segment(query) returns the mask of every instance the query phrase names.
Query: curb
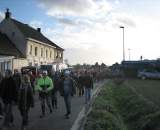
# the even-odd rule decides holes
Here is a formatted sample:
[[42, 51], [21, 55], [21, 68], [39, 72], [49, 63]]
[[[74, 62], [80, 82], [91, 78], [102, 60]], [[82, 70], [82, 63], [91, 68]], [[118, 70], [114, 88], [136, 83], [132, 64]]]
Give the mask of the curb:
[[92, 109], [92, 107], [91, 107], [94, 102], [94, 101], [101, 89], [103, 85], [106, 81], [101, 82], [98, 86], [98, 84], [94, 86], [97, 86], [95, 90], [93, 92], [91, 97], [91, 101], [90, 104], [85, 104], [85, 106], [83, 106], [82, 110], [80, 112], [77, 117], [77, 118], [72, 126], [70, 130], [84, 130], [84, 126], [86, 122], [87, 118], [87, 116], [90, 112]]

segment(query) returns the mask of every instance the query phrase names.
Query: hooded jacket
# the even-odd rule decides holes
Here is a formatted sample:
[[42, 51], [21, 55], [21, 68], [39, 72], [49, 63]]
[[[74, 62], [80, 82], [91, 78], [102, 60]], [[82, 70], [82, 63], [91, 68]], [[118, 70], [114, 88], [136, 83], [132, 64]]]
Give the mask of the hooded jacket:
[[37, 85], [36, 90], [41, 91], [45, 90], [47, 92], [51, 91], [53, 88], [53, 83], [51, 78], [47, 76], [45, 78], [43, 77], [39, 79]]

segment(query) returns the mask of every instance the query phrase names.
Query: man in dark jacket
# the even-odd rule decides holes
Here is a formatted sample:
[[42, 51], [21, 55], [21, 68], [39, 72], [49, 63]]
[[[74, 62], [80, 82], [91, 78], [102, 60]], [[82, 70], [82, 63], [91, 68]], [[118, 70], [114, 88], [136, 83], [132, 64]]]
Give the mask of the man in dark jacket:
[[28, 124], [28, 116], [30, 108], [34, 106], [34, 103], [33, 90], [31, 86], [30, 80], [28, 75], [24, 75], [22, 78], [22, 82], [21, 86], [19, 90], [18, 105], [18, 107], [20, 111], [22, 118], [22, 124], [21, 126], [22, 130], [26, 129], [25, 128]]
[[64, 80], [62, 77], [61, 83], [61, 87], [60, 85], [61, 90], [61, 94], [64, 98], [65, 105], [66, 107], [66, 111], [67, 113], [65, 115], [66, 119], [69, 119], [69, 117], [71, 113], [71, 95], [72, 97], [75, 93], [75, 87], [73, 81], [73, 80], [70, 75], [70, 71], [69, 73], [68, 71], [64, 73]]
[[84, 82], [83, 83], [85, 90], [85, 104], [88, 104], [91, 98], [91, 89], [93, 89], [93, 81], [92, 77], [91, 77], [89, 72], [85, 71]]
[[16, 85], [12, 76], [12, 72], [10, 70], [6, 70], [5, 74], [5, 78], [2, 80], [1, 84], [1, 88], [0, 95], [4, 104], [4, 110], [5, 110], [4, 112], [5, 114], [3, 126], [6, 127], [7, 127], [13, 124], [13, 119], [12, 106], [14, 102], [17, 102], [18, 91], [17, 90]]
[[54, 87], [52, 91], [51, 97], [52, 101], [52, 107], [53, 109], [57, 109], [57, 107], [58, 103], [57, 105], [58, 101], [57, 98], [58, 94], [59, 93], [57, 93], [59, 88], [60, 76], [58, 72], [57, 71], [54, 75], [53, 77], [52, 75], [53, 84], [54, 82]]
[[83, 96], [84, 94], [84, 85], [83, 84], [84, 80], [83, 82], [84, 78], [84, 74], [81, 72], [78, 78], [78, 86], [79, 92], [79, 96]]

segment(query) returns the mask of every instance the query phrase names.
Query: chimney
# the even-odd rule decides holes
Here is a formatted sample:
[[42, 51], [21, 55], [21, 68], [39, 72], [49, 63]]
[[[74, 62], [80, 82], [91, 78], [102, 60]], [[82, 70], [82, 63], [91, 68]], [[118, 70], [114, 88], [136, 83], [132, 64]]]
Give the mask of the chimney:
[[5, 15], [5, 19], [9, 19], [11, 17], [11, 13], [10, 13], [8, 8], [7, 7]]
[[41, 32], [41, 28], [37, 28], [37, 30], [40, 34]]

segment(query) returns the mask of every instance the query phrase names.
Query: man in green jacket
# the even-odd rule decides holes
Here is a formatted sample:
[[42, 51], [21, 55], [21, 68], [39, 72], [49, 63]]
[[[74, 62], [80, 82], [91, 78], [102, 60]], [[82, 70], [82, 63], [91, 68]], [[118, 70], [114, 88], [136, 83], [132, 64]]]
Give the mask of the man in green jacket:
[[43, 71], [42, 76], [39, 80], [38, 78], [37, 89], [39, 91], [39, 95], [41, 102], [42, 115], [39, 117], [42, 118], [45, 116], [45, 100], [50, 111], [51, 114], [52, 112], [52, 110], [50, 98], [51, 91], [53, 88], [53, 84], [52, 79], [48, 76], [47, 75], [47, 71]]

